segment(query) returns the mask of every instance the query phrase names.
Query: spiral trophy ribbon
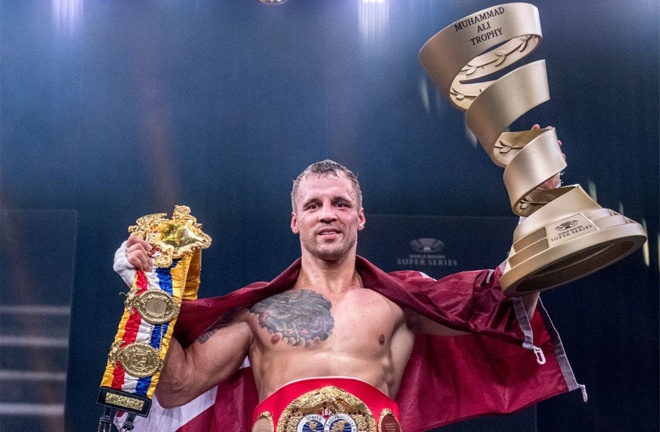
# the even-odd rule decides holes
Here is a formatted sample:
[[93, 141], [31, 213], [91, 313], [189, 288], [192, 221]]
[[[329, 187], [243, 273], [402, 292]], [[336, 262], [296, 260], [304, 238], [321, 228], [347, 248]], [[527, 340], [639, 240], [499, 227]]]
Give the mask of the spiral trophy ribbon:
[[130, 233], [145, 240], [152, 246], [154, 267], [151, 272], [136, 271], [135, 279], [125, 301], [125, 309], [114, 341], [112, 345], [96, 403], [106, 406], [97, 431], [110, 431], [112, 422], [117, 410], [128, 412], [122, 431], [131, 431], [136, 414], [147, 417], [151, 406], [151, 401], [169, 345], [182, 301], [196, 299], [200, 281], [201, 261], [201, 250], [209, 247], [212, 240], [201, 228], [187, 206], [175, 206], [172, 218], [163, 213], [147, 215], [137, 220], [135, 226], [128, 227]]
[[625, 257], [644, 244], [646, 235], [641, 225], [611, 210], [600, 207], [579, 185], [542, 189], [542, 185], [567, 167], [554, 128], [508, 132], [509, 126], [522, 115], [550, 99], [544, 60], [529, 63], [490, 81], [485, 77], [500, 72], [537, 49], [542, 39], [539, 13], [535, 6], [525, 3], [508, 3], [482, 10], [452, 23], [428, 40], [419, 53], [420, 62], [436, 86], [455, 108], [466, 112], [466, 123], [495, 164], [505, 168], [503, 177], [513, 213], [525, 217], [514, 231], [513, 242], [501, 280], [503, 291], [510, 296], [549, 289], [572, 281], [597, 271]]

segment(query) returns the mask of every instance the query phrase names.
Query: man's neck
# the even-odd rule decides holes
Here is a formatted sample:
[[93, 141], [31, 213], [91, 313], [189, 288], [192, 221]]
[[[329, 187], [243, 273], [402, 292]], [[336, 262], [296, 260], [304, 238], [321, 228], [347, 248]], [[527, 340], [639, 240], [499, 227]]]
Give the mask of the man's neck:
[[327, 261], [312, 257], [302, 256], [300, 272], [295, 284], [293, 288], [303, 288], [320, 290], [338, 294], [354, 288], [362, 287], [362, 281], [355, 267], [355, 254], [338, 261]]

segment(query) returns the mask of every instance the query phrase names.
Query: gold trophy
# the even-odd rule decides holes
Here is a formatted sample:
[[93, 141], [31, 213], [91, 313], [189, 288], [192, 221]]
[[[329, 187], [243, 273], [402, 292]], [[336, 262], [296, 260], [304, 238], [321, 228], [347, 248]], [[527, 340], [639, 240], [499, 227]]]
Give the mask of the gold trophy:
[[115, 340], [111, 347], [106, 368], [96, 402], [105, 407], [98, 427], [98, 432], [109, 432], [117, 409], [129, 413], [122, 427], [122, 431], [131, 431], [136, 414], [146, 418], [150, 410], [151, 400], [157, 384], [182, 301], [196, 299], [200, 281], [201, 261], [201, 250], [209, 247], [212, 240], [201, 228], [187, 206], [175, 206], [172, 218], [163, 213], [147, 215], [137, 220], [135, 226], [128, 227], [130, 233], [145, 240], [152, 246], [153, 268], [151, 272], [135, 271], [135, 279], [125, 301], [125, 308]]
[[419, 54], [420, 62], [442, 94], [458, 109], [466, 112], [466, 123], [495, 164], [504, 168], [504, 180], [513, 213], [524, 217], [514, 233], [513, 242], [500, 283], [505, 293], [512, 296], [553, 288], [595, 272], [625, 257], [644, 244], [646, 235], [641, 225], [611, 210], [600, 207], [579, 185], [542, 189], [542, 185], [567, 167], [554, 128], [508, 132], [509, 126], [526, 112], [550, 99], [544, 60], [529, 63], [488, 82], [485, 77], [500, 72], [537, 49], [542, 38], [538, 8], [528, 3], [509, 3], [482, 10], [449, 25], [426, 42]]

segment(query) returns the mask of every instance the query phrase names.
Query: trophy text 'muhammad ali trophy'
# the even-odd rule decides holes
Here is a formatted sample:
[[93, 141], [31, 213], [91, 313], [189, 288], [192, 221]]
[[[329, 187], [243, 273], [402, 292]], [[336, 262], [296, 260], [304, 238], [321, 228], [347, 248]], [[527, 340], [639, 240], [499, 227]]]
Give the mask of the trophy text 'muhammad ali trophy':
[[147, 215], [138, 219], [135, 226], [128, 227], [130, 233], [145, 240], [152, 246], [153, 268], [151, 272], [135, 271], [135, 279], [125, 301], [125, 309], [114, 341], [112, 345], [96, 402], [105, 407], [99, 425], [98, 432], [110, 432], [116, 411], [124, 411], [128, 414], [121, 431], [131, 431], [136, 414], [147, 417], [151, 406], [151, 401], [169, 345], [182, 301], [196, 299], [200, 281], [201, 261], [201, 249], [209, 248], [212, 239], [201, 230], [201, 226], [190, 213], [190, 208], [176, 205], [171, 220], [163, 213]]
[[513, 132], [507, 132], [509, 126], [522, 115], [549, 99], [545, 62], [541, 60], [520, 67], [492, 81], [483, 81], [484, 77], [499, 72], [531, 53], [539, 46], [542, 36], [538, 8], [528, 3], [511, 3], [492, 7], [472, 14], [446, 27], [426, 42], [419, 54], [420, 62], [442, 94], [458, 109], [466, 112], [466, 123], [496, 165], [504, 167], [504, 180], [513, 212], [524, 218], [514, 232], [513, 242], [501, 280], [502, 287], [507, 295], [516, 295], [549, 289], [595, 272], [623, 258], [644, 244], [646, 235], [641, 225], [611, 210], [600, 207], [579, 185], [542, 189], [541, 185], [562, 171], [566, 165], [554, 128]]

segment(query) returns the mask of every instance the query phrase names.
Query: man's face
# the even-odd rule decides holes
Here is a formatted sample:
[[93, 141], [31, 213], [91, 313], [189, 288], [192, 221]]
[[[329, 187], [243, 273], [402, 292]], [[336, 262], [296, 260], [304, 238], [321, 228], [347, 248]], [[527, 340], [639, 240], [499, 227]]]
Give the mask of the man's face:
[[316, 174], [310, 174], [301, 180], [296, 199], [296, 207], [292, 215], [291, 228], [294, 233], [300, 235], [303, 256], [307, 255], [327, 261], [337, 261], [356, 251], [357, 233], [364, 228], [365, 223], [364, 210], [358, 206], [357, 194], [350, 180], [340, 173], [339, 177], [331, 174], [320, 176]]

